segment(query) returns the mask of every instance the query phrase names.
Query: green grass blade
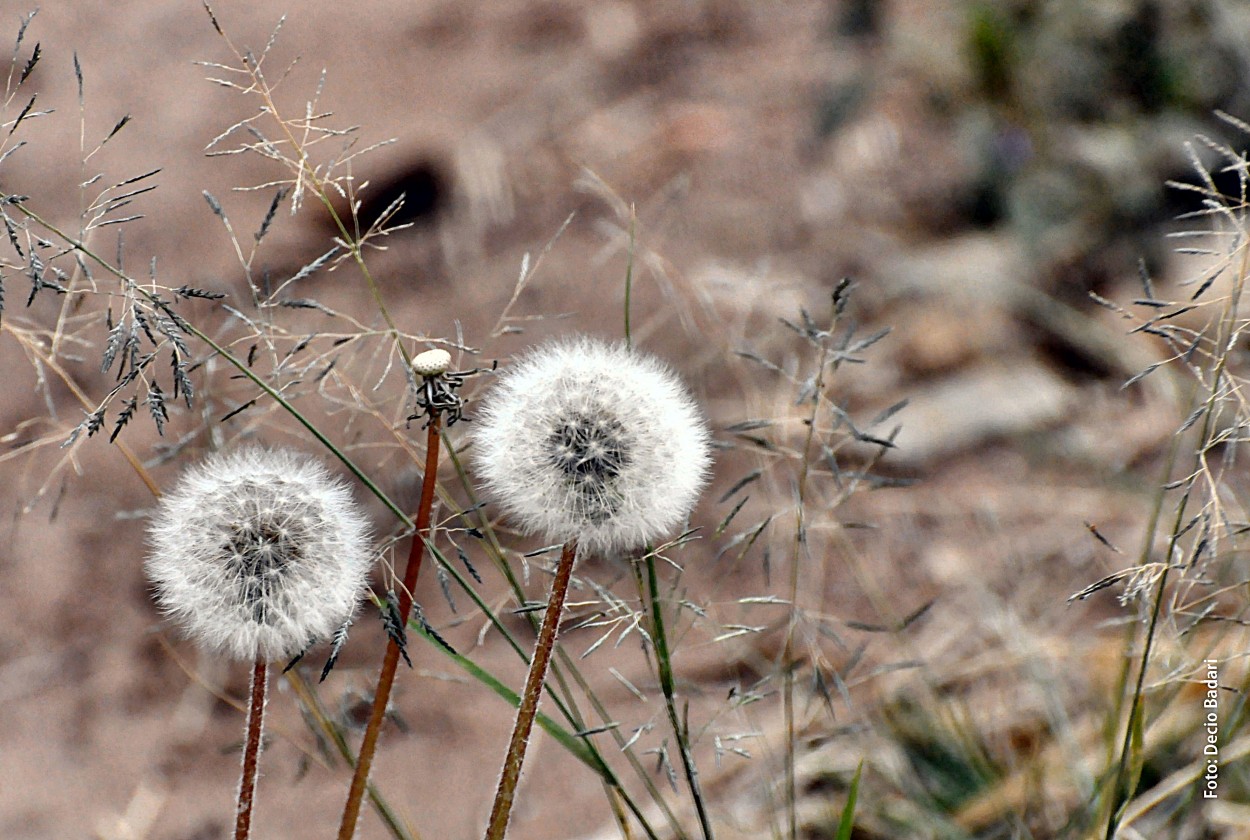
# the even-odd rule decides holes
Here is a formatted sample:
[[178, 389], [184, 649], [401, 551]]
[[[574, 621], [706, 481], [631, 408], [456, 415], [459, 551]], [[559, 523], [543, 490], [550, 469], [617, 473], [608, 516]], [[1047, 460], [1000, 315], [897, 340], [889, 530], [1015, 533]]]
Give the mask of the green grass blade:
[[651, 640], [654, 647], [657, 673], [670, 723], [701, 828], [705, 840], [713, 840], [713, 832], [690, 747], [689, 731], [678, 714], [675, 701], [675, 684], [660, 598], [654, 552], [648, 549], [645, 559], [651, 616]]
[[[501, 681], [489, 672], [467, 658], [446, 648], [431, 637], [428, 632], [418, 622], [411, 622], [408, 629], [422, 636], [435, 648], [441, 651], [472, 677], [515, 708], [519, 705], [520, 699], [516, 692], [509, 688]], [[539, 726], [569, 752], [597, 773], [610, 781], [615, 782], [615, 779], [604, 775], [604, 767], [602, 763], [579, 737], [561, 726], [554, 720], [540, 712], [535, 720]]]
[[[297, 695], [298, 701], [311, 719], [309, 723], [330, 743], [350, 768], [355, 769], [356, 758], [347, 742], [343, 729], [331, 719], [320, 699], [317, 686], [306, 681], [297, 669], [286, 673], [286, 679]], [[392, 836], [398, 840], [420, 840], [384, 797], [374, 782], [369, 782], [366, 789], [378, 815]]]
[[[600, 776], [609, 787], [617, 791], [651, 840], [659, 839], [636, 804], [625, 792], [615, 774], [595, 749], [577, 735], [565, 729], [549, 717], [540, 712], [536, 715], [536, 723], [571, 754]], [[408, 626], [410, 630], [419, 634], [434, 647], [456, 662], [466, 672], [515, 708], [520, 705], [520, 697], [490, 673], [467, 658], [448, 649], [434, 640], [419, 622], [413, 622]]]
[[846, 802], [842, 812], [837, 831], [835, 836], [836, 840], [851, 840], [854, 823], [854, 814], [856, 806], [859, 787], [862, 775], [863, 763], [861, 758], [849, 787]]

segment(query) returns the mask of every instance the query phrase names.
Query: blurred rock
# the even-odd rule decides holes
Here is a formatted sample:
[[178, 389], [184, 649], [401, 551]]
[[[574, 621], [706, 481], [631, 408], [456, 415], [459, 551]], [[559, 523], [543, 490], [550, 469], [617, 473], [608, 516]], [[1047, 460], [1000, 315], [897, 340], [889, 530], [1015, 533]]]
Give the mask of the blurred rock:
[[898, 448], [889, 455], [893, 463], [908, 466], [930, 463], [940, 457], [971, 449], [992, 441], [1039, 431], [1060, 421], [1079, 398], [1079, 390], [1028, 357], [1016, 357], [985, 364], [925, 387], [914, 390], [902, 419], [902, 428], [895, 442]]

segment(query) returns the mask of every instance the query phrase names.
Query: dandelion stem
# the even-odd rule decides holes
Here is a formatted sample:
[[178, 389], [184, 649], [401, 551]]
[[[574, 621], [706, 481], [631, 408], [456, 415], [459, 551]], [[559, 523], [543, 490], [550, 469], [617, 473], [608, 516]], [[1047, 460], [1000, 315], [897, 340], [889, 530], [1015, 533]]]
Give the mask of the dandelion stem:
[[537, 712], [547, 670], [555, 644], [577, 550], [577, 540], [571, 540], [564, 545], [552, 587], [508, 749], [486, 833], [486, 840], [503, 840], [507, 827], [529, 739]]
[[259, 759], [262, 745], [263, 719], [266, 700], [267, 664], [265, 660], [258, 657], [255, 662], [251, 680], [251, 693], [243, 768], [236, 814], [235, 840], [246, 840], [250, 835], [252, 814]]
[[[368, 778], [398, 665], [401, 651], [395, 638], [390, 638], [388, 643], [376, 690], [369, 720], [365, 731], [346, 803], [338, 836], [339, 840], [350, 840], [354, 835]], [[427, 428], [427, 444], [425, 469], [416, 521], [416, 527], [399, 597], [398, 608], [401, 628], [407, 625], [413, 601], [413, 595], [431, 528], [431, 514], [438, 468], [441, 416], [433, 412]]]

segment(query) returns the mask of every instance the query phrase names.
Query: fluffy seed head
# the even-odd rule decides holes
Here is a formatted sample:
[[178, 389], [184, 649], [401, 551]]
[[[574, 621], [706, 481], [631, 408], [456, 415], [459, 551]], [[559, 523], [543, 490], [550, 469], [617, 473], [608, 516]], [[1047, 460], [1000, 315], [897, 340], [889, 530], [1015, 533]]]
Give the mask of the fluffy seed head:
[[474, 437], [477, 467], [487, 492], [522, 530], [562, 543], [575, 538], [585, 550], [605, 554], [636, 548], [669, 532], [687, 517], [706, 481], [710, 462], [708, 433], [703, 418], [677, 377], [660, 361], [624, 347], [586, 338], [553, 342], [529, 352], [510, 366], [480, 403]]
[[149, 526], [150, 553], [145, 566], [160, 607], [196, 641], [222, 654], [245, 660], [288, 658], [329, 637], [351, 617], [357, 606], [372, 559], [370, 527], [347, 487], [316, 462], [291, 451], [250, 448], [211, 457], [186, 471], [172, 490], [162, 498]]

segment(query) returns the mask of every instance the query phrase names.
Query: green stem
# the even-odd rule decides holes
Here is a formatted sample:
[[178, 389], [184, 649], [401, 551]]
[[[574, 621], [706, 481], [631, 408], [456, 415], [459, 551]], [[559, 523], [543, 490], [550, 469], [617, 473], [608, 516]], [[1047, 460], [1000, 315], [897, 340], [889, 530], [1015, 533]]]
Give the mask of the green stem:
[[[355, 768], [356, 758], [349, 746], [342, 727], [331, 720], [314, 687], [307, 682], [296, 668], [285, 674], [287, 680], [320, 733], [331, 742], [338, 753], [351, 767]], [[415, 840], [413, 832], [401, 819], [374, 784], [369, 782], [366, 790], [375, 809], [391, 834], [399, 840]]]
[[624, 321], [623, 325], [626, 348], [632, 348], [631, 321], [631, 298], [636, 236], [636, 213], [634, 208], [631, 204], [630, 211], [629, 248], [625, 278], [624, 297]]
[[[676, 840], [687, 840], [687, 835], [664, 797], [618, 727], [609, 727], [610, 735], [655, 804], [663, 814]], [[552, 664], [552, 670], [558, 680], [562, 671], [570, 675], [604, 724], [609, 724], [614, 720], [568, 653], [558, 644], [556, 654], [559, 661]], [[440, 565], [446, 569], [508, 643], [528, 665], [529, 658], [512, 637], [506, 626], [501, 622], [454, 566], [450, 564], [435, 550]], [[485, 547], [495, 566], [506, 579], [519, 600], [524, 600], [524, 594], [519, 581], [503, 557], [502, 550], [486, 516], [478, 513], [482, 531], [487, 537]], [[465, 468], [454, 448], [448, 445], [448, 457], [467, 495], [467, 506], [474, 507], [479, 502]], [[562, 697], [553, 692], [551, 696], [567, 721], [579, 730], [585, 727], [573, 697], [567, 692], [567, 707]], [[656, 833], [624, 787], [614, 786], [649, 837], [656, 838]], [[587, 740], [586, 744], [594, 753], [598, 762], [608, 765], [593, 743]]]
[[674, 681], [667, 639], [659, 596], [654, 552], [648, 551], [646, 555], [647, 577], [651, 609], [652, 639], [655, 649], [658, 675], [671, 727], [677, 742], [680, 757], [695, 806], [703, 835], [706, 840], [712, 840], [713, 832], [702, 793], [697, 771], [689, 747], [689, 731], [678, 716], [675, 700]]

